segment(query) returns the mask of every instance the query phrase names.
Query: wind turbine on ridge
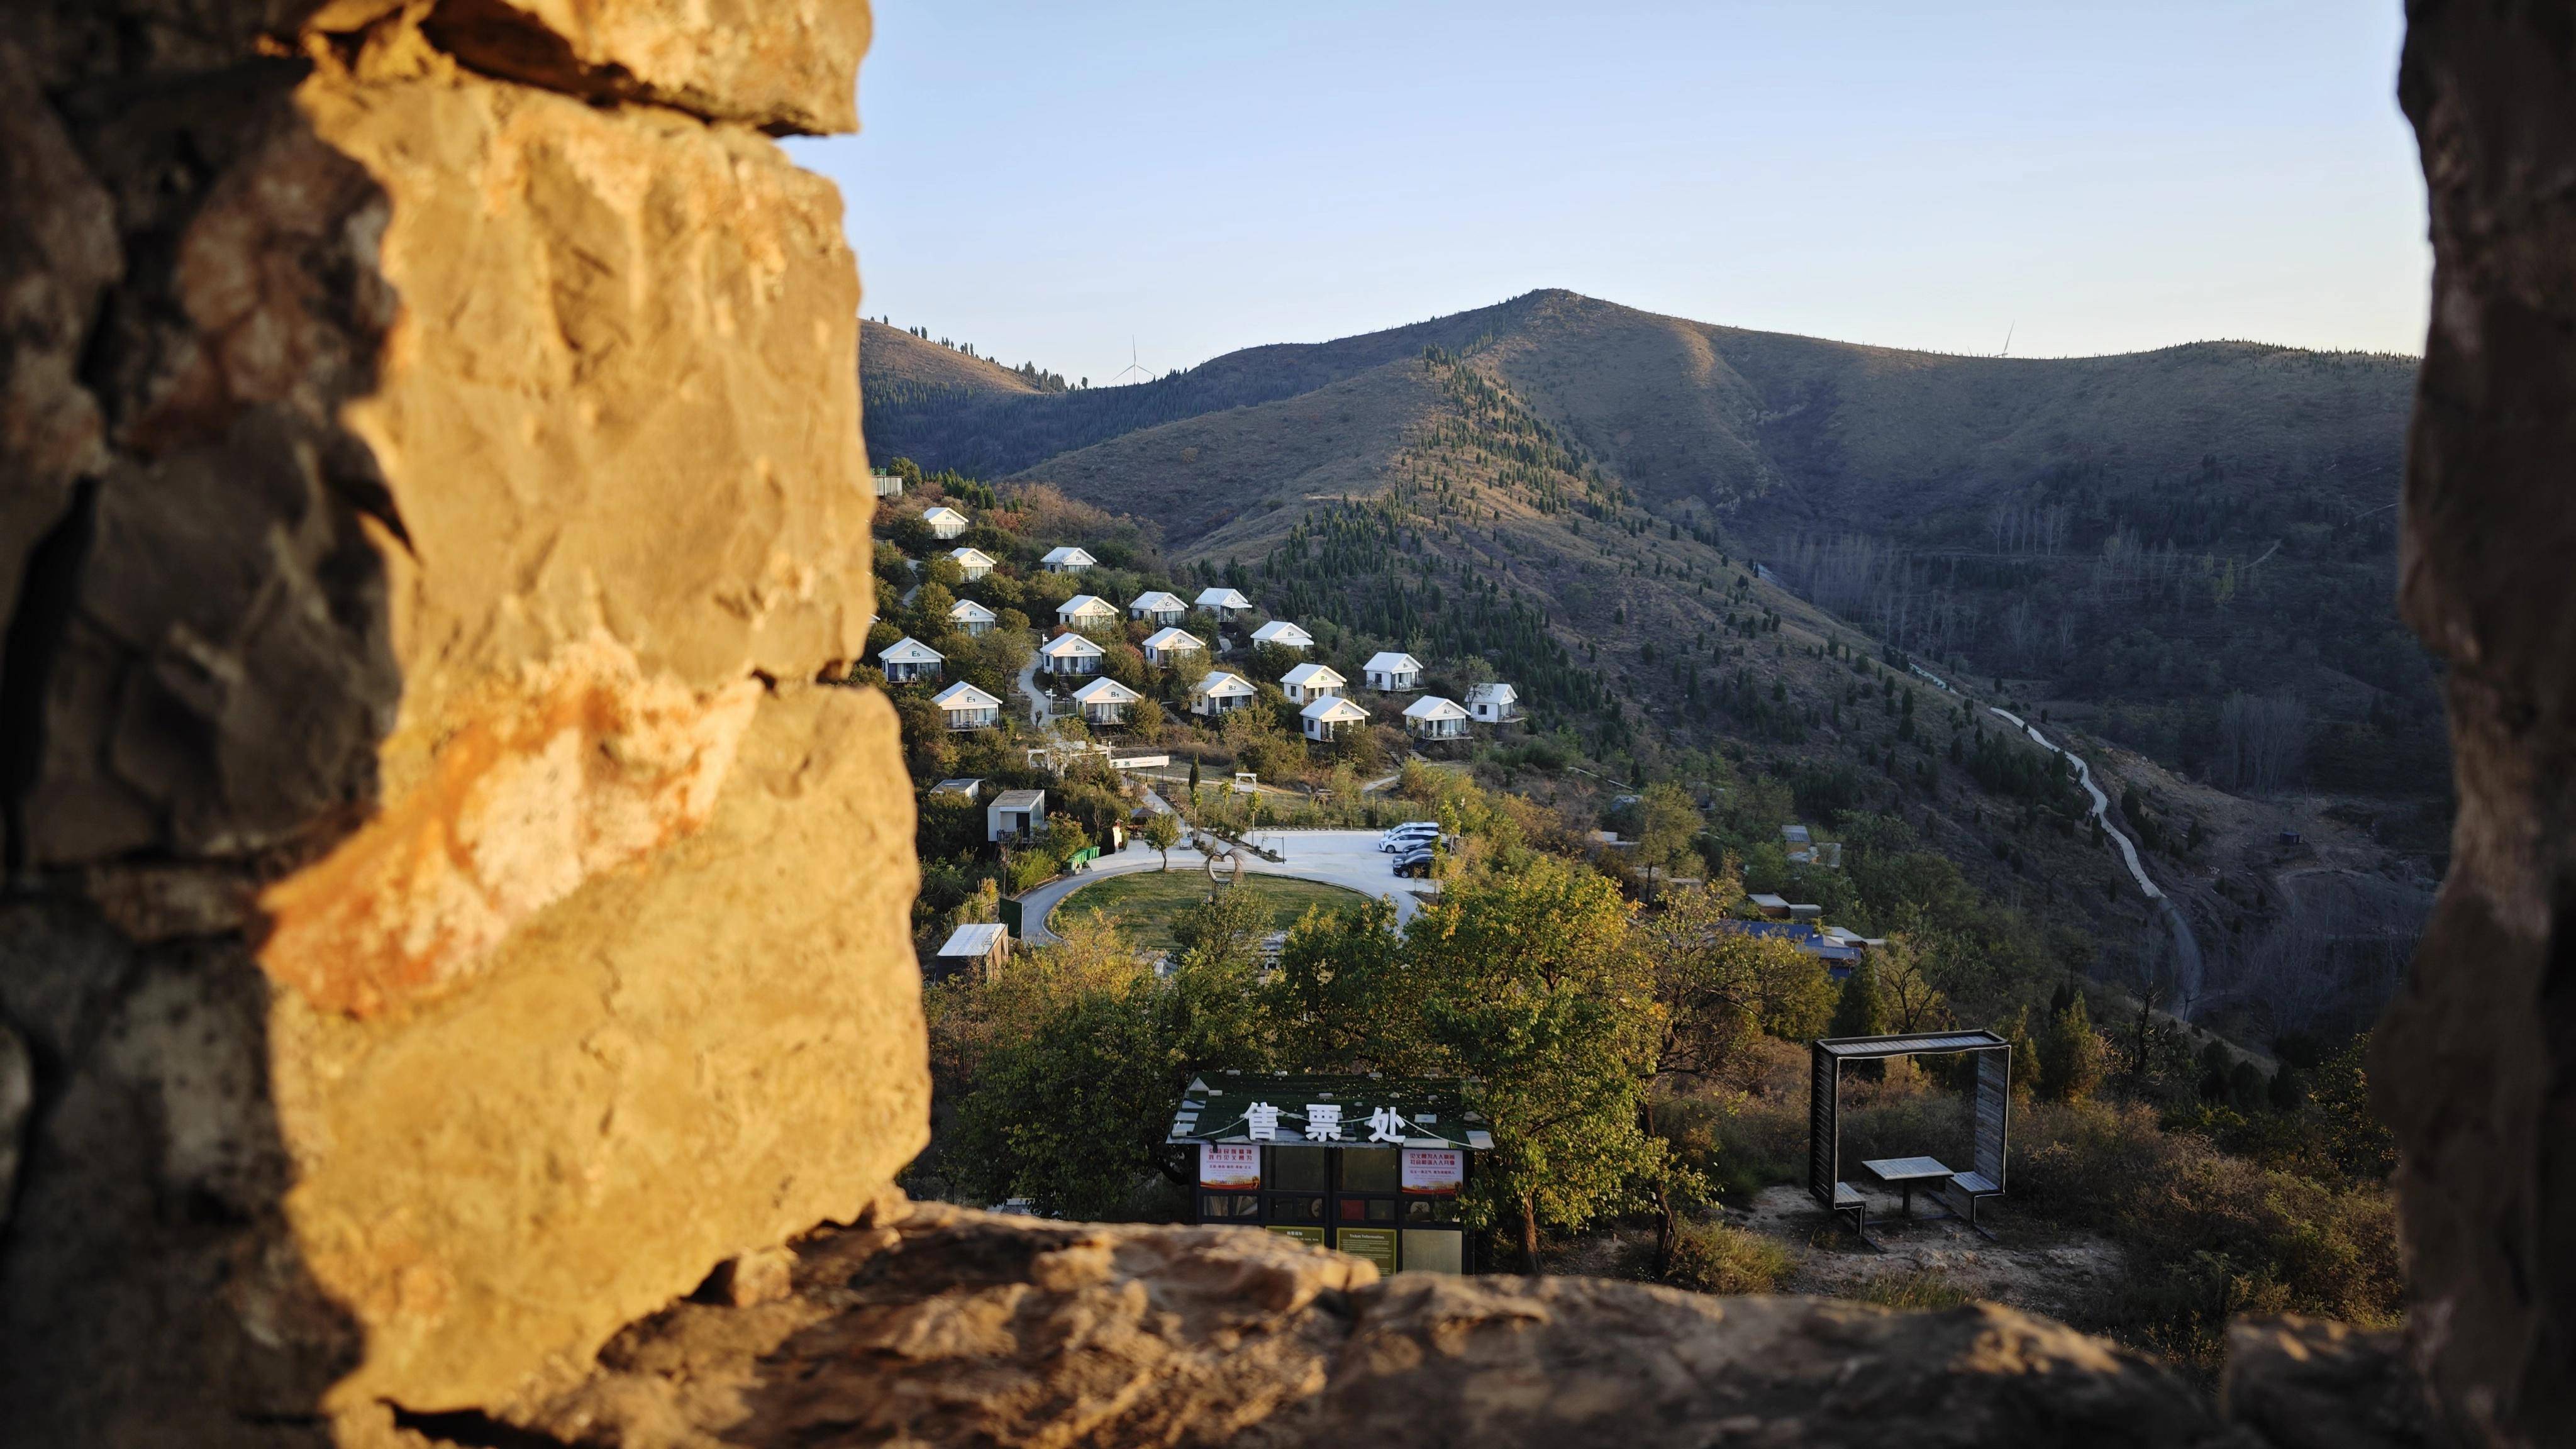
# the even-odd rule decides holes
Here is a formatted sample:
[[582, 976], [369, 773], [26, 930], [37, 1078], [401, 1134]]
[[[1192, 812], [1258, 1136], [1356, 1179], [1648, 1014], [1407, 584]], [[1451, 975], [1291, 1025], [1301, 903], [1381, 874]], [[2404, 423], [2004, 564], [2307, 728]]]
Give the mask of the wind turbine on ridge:
[[1143, 369], [1137, 359], [1135, 335], [1131, 333], [1131, 365], [1110, 377], [1108, 385], [1119, 386], [1129, 373], [1139, 374], [1143, 380], [1151, 382], [1152, 374], [1147, 370]]

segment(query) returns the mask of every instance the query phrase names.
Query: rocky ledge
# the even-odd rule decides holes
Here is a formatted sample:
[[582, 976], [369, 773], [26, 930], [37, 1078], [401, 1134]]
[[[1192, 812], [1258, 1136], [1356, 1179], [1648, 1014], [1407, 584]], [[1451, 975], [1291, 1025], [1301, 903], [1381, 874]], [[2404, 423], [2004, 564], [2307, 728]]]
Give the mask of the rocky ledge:
[[[737, 1261], [692, 1297], [625, 1329], [601, 1354], [599, 1371], [571, 1392], [495, 1416], [396, 1412], [396, 1428], [454, 1442], [629, 1446], [633, 1449], [797, 1444], [1206, 1445], [1748, 1446], [2265, 1446], [2302, 1443], [2297, 1403], [2351, 1362], [2382, 1384], [2393, 1366], [2367, 1343], [2311, 1325], [2247, 1325], [2252, 1373], [2231, 1376], [2230, 1397], [2262, 1406], [2258, 1422], [2229, 1421], [2203, 1394], [2148, 1359], [2061, 1325], [1990, 1304], [1919, 1314], [1814, 1298], [1716, 1298], [1643, 1285], [1568, 1278], [1379, 1277], [1368, 1264], [1249, 1230], [1046, 1223], [925, 1204], [894, 1204], [868, 1223], [816, 1232], [776, 1256]], [[2375, 1431], [2347, 1445], [2425, 1443], [2386, 1414], [2345, 1415], [2336, 1422]]]

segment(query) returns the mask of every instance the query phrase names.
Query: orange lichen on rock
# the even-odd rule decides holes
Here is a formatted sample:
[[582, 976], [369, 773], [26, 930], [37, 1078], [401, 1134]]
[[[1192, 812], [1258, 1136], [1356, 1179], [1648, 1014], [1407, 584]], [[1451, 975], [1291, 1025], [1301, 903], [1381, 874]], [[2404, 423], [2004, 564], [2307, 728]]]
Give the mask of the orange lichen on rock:
[[472, 692], [456, 711], [464, 718], [441, 729], [427, 777], [315, 865], [267, 889], [259, 903], [275, 922], [259, 954], [266, 971], [322, 1008], [364, 1016], [440, 994], [465, 979], [510, 930], [602, 872], [637, 860], [706, 823], [762, 691], [752, 678], [707, 694], [642, 674], [631, 651], [603, 635], [577, 643], [521, 679]]

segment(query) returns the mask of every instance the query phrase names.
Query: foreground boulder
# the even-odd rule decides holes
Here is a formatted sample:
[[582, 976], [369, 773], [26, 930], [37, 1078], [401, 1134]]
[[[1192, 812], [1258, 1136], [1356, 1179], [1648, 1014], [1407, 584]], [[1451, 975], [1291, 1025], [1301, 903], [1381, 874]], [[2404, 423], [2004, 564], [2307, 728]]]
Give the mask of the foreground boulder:
[[2058, 1325], [1990, 1305], [1917, 1315], [1812, 1298], [1720, 1298], [1597, 1280], [1402, 1276], [1381, 1282], [1370, 1265], [1251, 1230], [1048, 1224], [919, 1204], [799, 1242], [784, 1296], [748, 1306], [685, 1302], [632, 1327], [609, 1345], [595, 1380], [504, 1425], [571, 1444], [765, 1446], [824, 1442], [1049, 1445], [1254, 1445], [1703, 1446], [2256, 1445], [2220, 1421], [2207, 1399], [2146, 1359]]

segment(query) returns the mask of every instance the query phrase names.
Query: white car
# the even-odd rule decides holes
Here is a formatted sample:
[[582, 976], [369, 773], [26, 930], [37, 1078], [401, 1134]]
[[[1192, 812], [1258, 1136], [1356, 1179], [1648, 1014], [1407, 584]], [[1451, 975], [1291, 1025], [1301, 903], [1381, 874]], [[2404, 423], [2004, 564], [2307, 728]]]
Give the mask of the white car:
[[1433, 822], [1417, 822], [1392, 828], [1383, 834], [1378, 848], [1383, 852], [1398, 852], [1427, 845], [1438, 838], [1441, 832], [1439, 825]]

